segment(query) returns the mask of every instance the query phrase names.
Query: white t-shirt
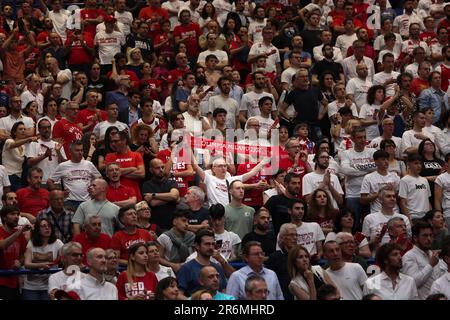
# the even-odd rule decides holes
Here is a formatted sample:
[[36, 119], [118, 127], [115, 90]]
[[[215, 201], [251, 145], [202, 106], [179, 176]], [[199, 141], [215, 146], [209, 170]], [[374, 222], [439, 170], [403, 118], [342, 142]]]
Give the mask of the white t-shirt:
[[219, 108], [223, 108], [227, 111], [226, 120], [226, 125], [225, 123], [227, 129], [236, 129], [236, 118], [239, 114], [239, 108], [238, 104], [236, 100], [230, 97], [225, 98], [221, 95], [217, 95], [213, 96], [209, 99], [209, 113], [212, 114], [215, 109]]
[[272, 107], [272, 111], [277, 111], [277, 108], [275, 104], [275, 100], [272, 94], [268, 93], [264, 91], [260, 93], [257, 93], [253, 91], [252, 91], [245, 93], [242, 97], [239, 110], [242, 111], [247, 111], [247, 118], [260, 115], [260, 109], [258, 103], [261, 98], [264, 97], [268, 96], [268, 97], [272, 98], [273, 102]]
[[[392, 136], [390, 139], [395, 143], [396, 147], [396, 157], [399, 158], [401, 157], [401, 141], [402, 141], [400, 137]], [[379, 151], [381, 142], [382, 141], [384, 140], [382, 136], [379, 136], [379, 137], [372, 139], [368, 147], [373, 148]]]
[[[409, 219], [403, 214], [395, 213], [392, 215], [386, 215], [379, 211], [370, 214], [365, 217], [363, 223], [362, 229], [362, 233], [372, 241], [382, 229], [385, 224], [387, 224], [390, 219], [395, 217], [399, 217], [403, 219], [405, 223], [409, 235], [410, 233], [411, 227]], [[387, 232], [386, 232], [381, 240], [381, 244], [389, 243], [390, 238]]]
[[262, 33], [262, 29], [266, 26], [266, 22], [267, 20], [265, 17], [263, 22], [259, 22], [255, 20], [252, 20], [249, 25], [248, 30], [248, 34], [252, 36], [253, 40], [254, 43], [263, 40]]
[[197, 63], [206, 63], [206, 57], [211, 54], [216, 56], [216, 57], [219, 61], [219, 63], [224, 63], [228, 64], [228, 56], [226, 52], [222, 50], [216, 50], [212, 51], [210, 50], [201, 51], [197, 59]]
[[121, 131], [122, 131], [129, 128], [126, 124], [119, 121], [112, 123], [108, 121], [102, 121], [98, 123], [97, 123], [92, 132], [99, 140], [104, 140], [106, 131], [109, 127], [114, 126], [118, 128], [120, 132]]
[[167, 267], [159, 264], [160, 270], [156, 273], [155, 274], [157, 278], [159, 282], [160, 281], [163, 279], [172, 276], [170, 277], [175, 277], [175, 273], [171, 267]]
[[[59, 255], [59, 251], [64, 244], [61, 240], [57, 239], [54, 243], [43, 246], [35, 247], [31, 241], [28, 242], [27, 249], [30, 249], [32, 253], [32, 263], [47, 262], [53, 262]], [[28, 274], [25, 278], [24, 289], [33, 290], [48, 290], [48, 284], [49, 274]]]
[[[339, 109], [342, 109], [340, 108], [345, 107], [345, 101], [341, 103], [342, 102], [338, 102], [338, 100], [335, 100], [328, 104], [328, 117], [330, 118], [336, 114], [338, 113]], [[355, 103], [352, 103], [351, 107], [350, 108], [354, 117], [358, 117], [358, 110]]]
[[421, 17], [419, 16], [413, 12], [410, 16], [405, 13], [401, 15], [395, 17], [393, 24], [394, 27], [397, 27], [401, 36], [408, 36], [409, 34], [409, 27], [411, 23], [417, 23], [420, 25], [420, 29], [423, 30], [425, 29], [424, 24]]
[[429, 197], [431, 196], [431, 192], [429, 184], [427, 179], [421, 176], [417, 177], [406, 175], [400, 180], [399, 189], [399, 197], [406, 199], [407, 205], [408, 210], [412, 218], [423, 218], [426, 212], [430, 210], [430, 206]]
[[[8, 174], [4, 166], [2, 165], [0, 165], [0, 199], [3, 195], [3, 191], [5, 187], [10, 187], [11, 185], [8, 175]], [[1, 201], [0, 206], [0, 210], [3, 206], [3, 203]]]
[[292, 79], [299, 69], [298, 68], [288, 67], [288, 68], [284, 70], [281, 74], [281, 83], [287, 83], [290, 91], [292, 88]]
[[[256, 55], [266, 53], [266, 54], [270, 54], [266, 60], [266, 66], [265, 71], [268, 72], [275, 72], [277, 71], [276, 66], [277, 63], [281, 63], [281, 61], [279, 51], [273, 44], [267, 45], [269, 46], [266, 45], [262, 42], [256, 42], [256, 40], [250, 49], [249, 54], [250, 55]], [[253, 70], [255, 70], [255, 63], [253, 66]]]
[[333, 282], [339, 290], [343, 300], [361, 300], [363, 296], [363, 291], [362, 289], [364, 284], [367, 279], [367, 276], [363, 268], [358, 263], [354, 263], [346, 262], [345, 266], [338, 270], [331, 270], [331, 268], [326, 269], [327, 274], [328, 274]]
[[67, 200], [86, 201], [90, 199], [89, 194], [87, 190], [92, 180], [102, 176], [95, 166], [91, 162], [84, 160], [78, 163], [75, 163], [69, 160], [59, 164], [55, 171], [50, 178], [55, 182], [59, 182], [62, 179], [64, 190], [66, 189], [71, 190]]
[[118, 29], [121, 30], [125, 36], [129, 35], [131, 31], [131, 27], [133, 20], [133, 16], [130, 11], [125, 11], [122, 13], [115, 11], [114, 13], [114, 17], [116, 18], [118, 22], [122, 24], [122, 27]]
[[[385, 176], [382, 175], [375, 171], [363, 177], [364, 178], [361, 187], [361, 194], [368, 194], [378, 192], [383, 187], [389, 184], [393, 185], [397, 192], [399, 187], [400, 178], [395, 172], [390, 172]], [[381, 203], [377, 197], [370, 205], [370, 212], [372, 213], [381, 210]], [[394, 211], [399, 212], [397, 204]]]
[[225, 179], [220, 179], [209, 172], [205, 170], [205, 178], [204, 182], [206, 186], [206, 193], [208, 197], [208, 205], [210, 206], [217, 203], [220, 203], [225, 206], [225, 205], [229, 204], [228, 190], [226, 180], [230, 185], [233, 181], [238, 180], [242, 181], [242, 176], [231, 176], [227, 171]]
[[[361, 108], [359, 115], [359, 118], [367, 120], [377, 120], [377, 115], [380, 109], [380, 105], [370, 104], [372, 105], [366, 104], [364, 104]], [[380, 135], [380, 131], [379, 130], [377, 122], [376, 124], [373, 124], [366, 127], [366, 132], [367, 140], [370, 141]]]
[[58, 77], [63, 76], [69, 79], [66, 83], [62, 85], [62, 97], [70, 101], [71, 101], [72, 87], [72, 79], [73, 79], [72, 75], [72, 71], [69, 69], [63, 69], [65, 70], [60, 70], [57, 76]]
[[352, 148], [341, 153], [342, 158], [341, 165], [341, 171], [346, 177], [345, 190], [346, 188], [346, 198], [359, 198], [360, 196], [361, 185], [365, 175], [376, 170], [376, 167], [373, 158], [373, 154], [376, 150], [372, 148], [366, 148], [361, 152], [357, 152]]
[[[319, 224], [314, 222], [303, 222], [301, 226], [297, 228], [297, 232], [298, 238], [297, 243], [305, 247], [308, 251], [311, 256], [317, 253], [317, 249], [316, 242], [323, 241], [325, 237], [321, 228]], [[277, 249], [279, 249], [278, 246], [278, 239], [277, 242]]]
[[[386, 81], [390, 79], [395, 79], [395, 81], [400, 73], [395, 71], [393, 71], [389, 73], [383, 71], [375, 74], [373, 78], [373, 85], [383, 85]], [[395, 88], [396, 82], [392, 83], [385, 87], [386, 91], [386, 97], [391, 97], [395, 95]]]
[[[64, 273], [64, 271], [61, 271], [50, 275], [48, 282], [48, 293], [55, 289], [67, 291], [72, 291], [75, 287], [80, 285], [79, 281], [86, 275], [80, 271], [74, 273], [69, 276]], [[70, 270], [76, 270], [77, 266], [73, 265], [68, 268], [74, 268]]]
[[98, 47], [100, 62], [103, 65], [109, 65], [114, 57], [114, 55], [121, 51], [121, 46], [125, 45], [125, 40], [124, 36], [121, 32], [115, 31], [109, 34], [104, 31], [99, 31], [95, 36], [94, 40], [94, 44]]
[[[381, 51], [386, 48], [385, 47], [384, 35], [382, 34], [381, 34], [375, 39], [374, 44], [373, 46], [376, 51]], [[397, 57], [400, 55], [401, 51], [402, 38], [401, 38], [400, 34], [394, 33], [396, 40], [393, 51], [397, 56]]]
[[219, 248], [219, 253], [228, 261], [231, 257], [233, 250], [234, 246], [235, 246], [241, 243], [241, 240], [239, 236], [235, 233], [234, 232], [225, 230], [222, 234], [219, 234], [215, 233], [215, 241], [222, 240], [222, 245], [220, 249]]
[[346, 89], [346, 93], [348, 94], [352, 94], [354, 98], [355, 103], [358, 109], [359, 109], [363, 106], [362, 105], [367, 103], [367, 93], [369, 89], [372, 85], [372, 82], [368, 76], [364, 81], [357, 77], [354, 77], [347, 82]]
[[[57, 143], [52, 140], [48, 141], [44, 141], [40, 139], [36, 142], [32, 142], [26, 145], [25, 151], [25, 155], [31, 158], [40, 156], [46, 153], [47, 147], [52, 150], [52, 156], [51, 161], [48, 157], [42, 160], [34, 166], [41, 168], [43, 171], [43, 177], [42, 179], [43, 183], [46, 183], [48, 179], [52, 175], [59, 163], [57, 154], [55, 148]], [[63, 147], [60, 150], [62, 157], [66, 160], [65, 152]]]
[[447, 172], [441, 174], [436, 178], [435, 183], [435, 184], [439, 185], [442, 189], [442, 205], [443, 213], [445, 217], [450, 217], [450, 174]]
[[53, 24], [53, 28], [58, 35], [62, 38], [62, 43], [66, 43], [65, 42], [67, 38], [66, 31], [66, 24], [70, 14], [67, 10], [63, 9], [62, 8], [59, 12], [55, 12], [54, 10], [48, 12], [48, 15], [50, 19], [51, 19]]
[[[303, 196], [311, 194], [318, 188], [320, 183], [322, 183], [324, 176], [323, 174], [319, 174], [315, 172], [310, 172], [303, 177], [302, 182], [302, 188]], [[334, 174], [330, 174], [330, 182], [333, 187], [339, 194], [343, 195], [344, 193], [340, 184], [338, 177]], [[333, 208], [338, 209], [339, 208], [333, 196], [329, 190], [326, 190], [332, 202]]]
[[[402, 145], [401, 149], [403, 154], [406, 149], [407, 149], [411, 147], [415, 147], [417, 148], [422, 141], [422, 140], [415, 137], [416, 132], [413, 130], [408, 130], [403, 133], [402, 138]], [[434, 142], [434, 136], [430, 133], [423, 129], [420, 133], [427, 136], [428, 137]]]
[[336, 39], [336, 41], [335, 46], [341, 50], [342, 57], [346, 57], [348, 48], [352, 46], [353, 42], [358, 39], [357, 38], [356, 33], [354, 33], [351, 35], [343, 34], [338, 36]]

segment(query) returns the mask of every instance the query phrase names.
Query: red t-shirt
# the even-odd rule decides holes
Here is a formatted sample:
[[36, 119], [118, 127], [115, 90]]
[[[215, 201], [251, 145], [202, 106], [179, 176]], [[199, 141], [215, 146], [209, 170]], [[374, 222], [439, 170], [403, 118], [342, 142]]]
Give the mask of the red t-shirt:
[[[374, 49], [371, 45], [367, 44], [365, 46], [364, 56], [371, 58], [373, 61], [375, 58], [376, 54]], [[350, 46], [347, 51], [347, 57], [349, 57], [353, 55], [353, 48], [354, 47]]]
[[157, 91], [156, 90], [157, 88], [161, 88], [161, 81], [157, 79], [149, 79], [145, 80], [141, 79], [139, 82], [139, 86], [142, 84], [146, 84], [150, 86], [151, 91], [150, 96], [153, 100], [159, 100], [159, 96]]
[[154, 293], [156, 292], [156, 288], [158, 281], [156, 275], [152, 272], [146, 272], [145, 276], [142, 277], [132, 276], [133, 282], [131, 285], [128, 281], [127, 271], [123, 271], [119, 276], [116, 285], [118, 293], [119, 300], [127, 300], [129, 296], [134, 296], [140, 294], [146, 294], [148, 290]]
[[[250, 190], [246, 190], [244, 196], [243, 203], [248, 206], [263, 206], [263, 190], [252, 189]], [[244, 163], [238, 165], [237, 170], [237, 175], [239, 176], [249, 172], [258, 164], [250, 163]], [[261, 171], [244, 183], [249, 184], [253, 184], [258, 183], [263, 180], [269, 182], [270, 176], [262, 175]]]
[[[304, 176], [307, 172], [306, 171], [307, 165], [300, 159], [299, 158], [297, 166], [294, 171], [293, 173], [300, 176], [301, 183]], [[281, 158], [280, 156], [280, 166], [279, 164], [280, 169], [286, 170], [286, 171], [294, 166], [294, 161], [292, 161], [289, 157], [285, 157]], [[300, 190], [299, 195], [302, 195], [302, 184], [300, 184]]]
[[73, 141], [77, 140], [81, 140], [83, 136], [83, 132], [81, 128], [75, 123], [71, 122], [66, 119], [62, 119], [57, 121], [53, 127], [52, 137], [55, 139], [62, 138], [64, 150], [68, 160], [70, 160], [70, 145]]
[[414, 78], [414, 79], [411, 84], [410, 89], [414, 94], [417, 98], [419, 96], [422, 90], [429, 88], [429, 82], [426, 80], [425, 80], [418, 78]]
[[[20, 257], [26, 252], [27, 241], [22, 233], [9, 247], [0, 251], [0, 269], [12, 269], [14, 265], [14, 260], [20, 260]], [[0, 286], [5, 286], [11, 288], [18, 288], [19, 284], [19, 280], [18, 276], [11, 275], [6, 277], [0, 277]], [[0, 226], [0, 240], [6, 239], [14, 233], [10, 233], [5, 230], [3, 226]]]
[[18, 206], [21, 212], [30, 213], [36, 217], [40, 211], [44, 210], [50, 206], [49, 197], [49, 190], [42, 188], [40, 188], [36, 191], [28, 187], [19, 189], [16, 193], [18, 202]]
[[133, 188], [127, 186], [121, 185], [117, 188], [115, 188], [110, 185], [109, 184], [107, 191], [106, 198], [111, 202], [122, 201], [130, 199], [132, 197], [136, 196], [136, 193]]
[[[109, 153], [106, 155], [105, 162], [107, 164], [115, 162], [119, 164], [121, 168], [126, 168], [133, 167], [144, 166], [144, 162], [141, 154], [137, 152], [129, 151], [125, 154]], [[142, 197], [138, 180], [133, 179], [125, 177], [121, 177], [120, 183], [131, 188], [135, 191], [138, 202], [142, 200]]]
[[[194, 175], [186, 177], [180, 177], [176, 178], [176, 180], [178, 184], [178, 188], [180, 193], [180, 197], [182, 197], [187, 193], [188, 185], [189, 182], [194, 180]], [[167, 163], [170, 158], [171, 154], [171, 150], [169, 149], [164, 149], [166, 150], [162, 150], [157, 154], [157, 158], [161, 160], [165, 164]], [[175, 161], [172, 168], [175, 172], [181, 172], [187, 170], [187, 164], [183, 161]], [[180, 150], [179, 156], [183, 158], [183, 150]]]
[[[105, 17], [105, 12], [101, 9], [95, 8], [97, 9], [82, 9], [80, 12], [80, 20], [83, 21], [87, 19], [97, 19], [98, 16], [102, 16]], [[95, 36], [96, 32], [96, 24], [88, 24], [84, 26], [84, 32], [88, 33], [93, 37]]]
[[426, 42], [428, 46], [429, 46], [434, 43], [439, 41], [436, 38], [436, 33], [434, 32], [430, 32], [427, 31], [420, 33], [419, 37], [421, 41], [422, 41]]
[[86, 256], [88, 251], [92, 248], [101, 248], [105, 250], [111, 248], [111, 240], [110, 236], [102, 232], [96, 242], [91, 242], [87, 237], [86, 232], [82, 232], [75, 236], [72, 241], [80, 243], [82, 245], [83, 259], [83, 264], [87, 265], [87, 263]]
[[[231, 64], [236, 70], [249, 69], [250, 71], [250, 64], [244, 61], [243, 63], [242, 58], [242, 56], [240, 60], [239, 58], [239, 54], [235, 55], [231, 55]], [[241, 47], [243, 43], [239, 37], [237, 36], [236, 35], [230, 43], [230, 51]], [[252, 43], [248, 43], [249, 47], [251, 47]]]
[[166, 80], [170, 83], [173, 83], [178, 80], [181, 79], [186, 72], [190, 71], [190, 69], [188, 67], [184, 69], [177, 68], [169, 71], [168, 79]]
[[178, 36], [179, 38], [189, 37], [185, 42], [187, 50], [187, 55], [190, 57], [198, 57], [199, 53], [198, 39], [202, 34], [200, 27], [197, 23], [190, 23], [187, 25], [179, 25], [174, 28], [173, 34], [174, 38]]
[[[67, 56], [67, 61], [68, 65], [72, 65], [91, 64], [94, 59], [83, 46], [81, 41], [77, 40], [72, 43], [70, 37], [67, 37], [67, 40], [65, 42], [65, 46], [71, 45], [72, 46]], [[92, 35], [89, 33], [83, 33], [83, 40], [88, 48], [94, 48], [94, 41]]]
[[117, 251], [120, 251], [120, 259], [128, 260], [128, 250], [131, 245], [138, 243], [144, 243], [156, 240], [150, 234], [147, 230], [136, 228], [136, 232], [133, 234], [129, 234], [122, 230], [115, 233], [114, 234], [111, 239], [111, 248]]
[[107, 116], [105, 111], [101, 110], [96, 110], [82, 109], [78, 114], [76, 120], [77, 123], [81, 123], [84, 127], [85, 126], [92, 120], [94, 120], [94, 124], [91, 128], [89, 132], [92, 132], [96, 124], [99, 123], [97, 115], [98, 112], [100, 112], [101, 117], [103, 121], [107, 121]]

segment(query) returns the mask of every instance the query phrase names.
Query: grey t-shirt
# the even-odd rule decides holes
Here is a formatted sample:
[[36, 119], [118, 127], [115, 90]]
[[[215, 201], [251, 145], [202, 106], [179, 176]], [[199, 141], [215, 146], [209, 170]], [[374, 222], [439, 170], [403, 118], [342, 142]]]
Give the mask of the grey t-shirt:
[[103, 201], [88, 200], [82, 203], [77, 209], [72, 219], [72, 223], [77, 223], [83, 225], [88, 215], [92, 214], [100, 216], [102, 224], [102, 228], [101, 232], [108, 234], [111, 238], [115, 231], [119, 228], [120, 224], [118, 220], [118, 213], [120, 208], [116, 205], [107, 200]]

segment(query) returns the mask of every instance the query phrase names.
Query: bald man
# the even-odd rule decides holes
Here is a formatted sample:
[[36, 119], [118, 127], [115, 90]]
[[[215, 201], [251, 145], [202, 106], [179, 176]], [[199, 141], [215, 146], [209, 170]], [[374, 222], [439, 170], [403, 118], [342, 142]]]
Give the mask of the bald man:
[[180, 198], [177, 181], [167, 178], [164, 171], [165, 167], [164, 163], [159, 159], [155, 158], [150, 163], [150, 171], [152, 175], [152, 178], [144, 183], [142, 187], [142, 192], [143, 200], [147, 201], [152, 210], [151, 223], [158, 225], [161, 229], [168, 230], [172, 227], [172, 219], [176, 205]]
[[101, 218], [102, 226], [102, 232], [112, 236], [117, 229], [118, 231], [120, 224], [118, 218], [119, 207], [107, 200], [106, 195], [108, 183], [103, 179], [98, 178], [93, 180], [88, 189], [91, 199], [82, 203], [77, 209], [72, 219], [73, 227], [73, 235], [76, 236], [81, 232], [81, 227], [84, 223], [86, 218], [89, 214], [93, 214], [97, 215]]
[[118, 293], [115, 285], [107, 281], [104, 281], [104, 275], [107, 269], [106, 264], [106, 255], [105, 250], [98, 248], [93, 248], [87, 252], [87, 261], [89, 268], [89, 274], [88, 274], [80, 280], [80, 285], [74, 289], [79, 296], [81, 300], [118, 300]]
[[200, 271], [199, 279], [199, 283], [203, 289], [208, 290], [212, 295], [214, 300], [236, 300], [234, 296], [223, 293], [219, 291], [220, 285], [220, 276], [216, 268], [212, 266], [204, 266]]

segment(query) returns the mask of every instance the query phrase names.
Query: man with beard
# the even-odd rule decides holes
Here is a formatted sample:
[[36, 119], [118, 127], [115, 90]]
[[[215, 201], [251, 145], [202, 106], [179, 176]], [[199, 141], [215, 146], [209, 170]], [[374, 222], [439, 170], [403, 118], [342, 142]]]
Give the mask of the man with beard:
[[153, 159], [150, 163], [150, 170], [152, 174], [152, 178], [144, 183], [142, 189], [143, 200], [147, 201], [152, 210], [151, 223], [155, 223], [161, 228], [167, 230], [172, 227], [172, 219], [175, 208], [180, 196], [178, 188], [178, 184], [175, 180], [167, 179], [164, 172], [165, 167], [163, 163], [160, 159]]
[[133, 33], [129, 34], [126, 39], [126, 44], [127, 52], [134, 48], [139, 48], [141, 51], [142, 57], [145, 61], [152, 62], [156, 62], [156, 56], [153, 44], [152, 38], [148, 37], [149, 29], [147, 22], [140, 22], [138, 27], [137, 34], [133, 36]]
[[255, 241], [260, 242], [263, 249], [267, 256], [271, 254], [275, 251], [276, 242], [276, 238], [274, 234], [269, 230], [270, 218], [270, 213], [266, 208], [262, 207], [255, 213], [254, 218], [254, 230], [246, 234], [242, 240], [242, 246], [244, 246], [247, 242], [251, 241]]
[[302, 182], [302, 191], [303, 195], [308, 202], [311, 201], [311, 196], [314, 191], [319, 188], [327, 191], [332, 202], [333, 207], [338, 210], [338, 205], [343, 205], [343, 195], [344, 193], [340, 184], [338, 177], [334, 174], [328, 169], [330, 161], [330, 157], [329, 152], [323, 151], [316, 154], [316, 167], [314, 171], [307, 174], [303, 177]]
[[209, 100], [209, 108], [208, 115], [209, 123], [213, 125], [213, 121], [212, 114], [216, 108], [224, 108], [227, 112], [227, 120], [226, 125], [227, 129], [234, 129], [239, 128], [239, 108], [238, 104], [236, 100], [230, 97], [232, 82], [229, 78], [224, 77], [220, 77], [217, 83], [220, 90], [220, 95], [212, 96]]
[[104, 275], [107, 270], [106, 261], [106, 255], [105, 250], [98, 248], [92, 248], [87, 254], [87, 262], [90, 270], [88, 274], [81, 279], [80, 286], [75, 289], [76, 292], [82, 300], [118, 300], [118, 294], [116, 286], [111, 283], [104, 280]]
[[402, 268], [402, 258], [401, 254], [402, 248], [396, 244], [387, 243], [383, 245], [377, 250], [376, 257], [376, 264], [380, 267], [382, 272], [375, 276], [369, 278], [365, 283], [363, 289], [363, 295], [371, 294], [375, 294], [379, 296], [384, 300], [418, 300], [418, 293], [414, 278], [399, 272]]
[[426, 222], [418, 221], [412, 226], [412, 233], [414, 244], [413, 248], [406, 253], [403, 257], [403, 267], [402, 271], [406, 274], [414, 278], [418, 291], [419, 299], [424, 300], [429, 296], [432, 283], [442, 275], [439, 264], [439, 251], [432, 251], [431, 247], [433, 240], [433, 227]]
[[[215, 248], [216, 243], [214, 239], [214, 233], [209, 230], [200, 230], [195, 237], [194, 246], [197, 252], [196, 258], [189, 261], [182, 265], [177, 275], [180, 290], [187, 296], [189, 296], [194, 292], [200, 288], [199, 280], [201, 269], [206, 266], [210, 266], [214, 268], [220, 278], [219, 283], [219, 290], [222, 291], [227, 286], [226, 273], [228, 277], [234, 270], [218, 252]], [[223, 265], [220, 265], [211, 261], [212, 256], [213, 258]]]
[[285, 175], [284, 181], [286, 188], [282, 188], [283, 192], [279, 195], [275, 195], [269, 198], [269, 199], [264, 205], [269, 211], [271, 215], [275, 234], [279, 234], [278, 233], [282, 224], [289, 223], [291, 219], [288, 210], [291, 206], [291, 203], [300, 196], [301, 180], [300, 176], [293, 173], [289, 173]]
[[[28, 224], [20, 227], [18, 225], [20, 211], [17, 207], [9, 206], [4, 206], [0, 212], [2, 224], [0, 227], [0, 269], [17, 269], [21, 267], [23, 263], [27, 242], [23, 234], [25, 232], [31, 230], [31, 225]], [[19, 300], [19, 276], [9, 276], [7, 277], [0, 277], [0, 298], [6, 300]]]
[[27, 163], [29, 167], [37, 167], [43, 170], [43, 174], [42, 181], [46, 182], [48, 178], [52, 175], [59, 163], [60, 163], [66, 160], [66, 155], [62, 146], [62, 144], [58, 143], [51, 139], [51, 123], [47, 119], [43, 119], [38, 122], [39, 139], [35, 142], [32, 142], [26, 145], [25, 154], [27, 157]]
[[173, 34], [176, 46], [180, 43], [185, 43], [187, 50], [186, 54], [191, 58], [199, 56], [199, 49], [198, 40], [202, 33], [201, 34], [200, 26], [196, 23], [192, 22], [191, 17], [191, 12], [187, 9], [183, 9], [179, 14], [179, 18], [180, 24], [174, 28]]
[[261, 114], [259, 106], [259, 100], [263, 97], [269, 96], [273, 101], [271, 114], [273, 119], [277, 119], [277, 108], [275, 104], [275, 100], [272, 94], [263, 90], [266, 88], [266, 84], [268, 80], [263, 71], [256, 71], [252, 74], [254, 90], [248, 92], [243, 95], [241, 101], [239, 110], [239, 119], [241, 124], [244, 125], [250, 117], [258, 116]]

